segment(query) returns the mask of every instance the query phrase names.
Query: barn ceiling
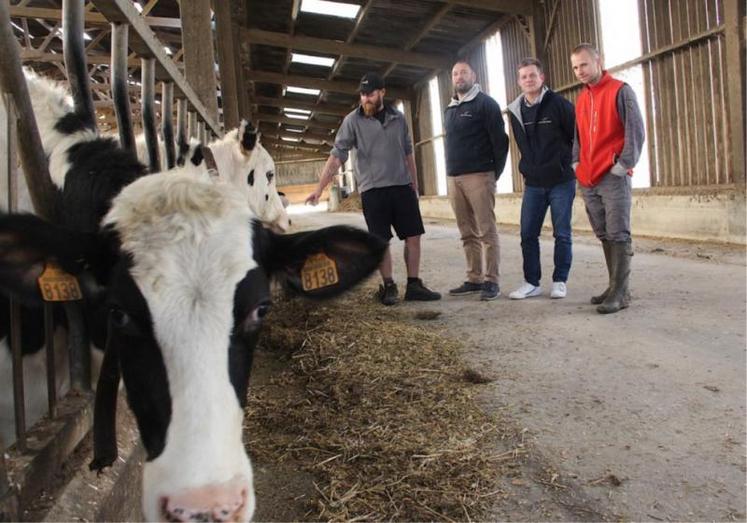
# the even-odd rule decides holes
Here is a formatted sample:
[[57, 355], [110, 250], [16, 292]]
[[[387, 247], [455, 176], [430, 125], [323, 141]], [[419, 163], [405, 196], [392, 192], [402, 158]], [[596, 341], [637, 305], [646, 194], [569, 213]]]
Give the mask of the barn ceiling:
[[[241, 71], [238, 90], [246, 93], [254, 121], [258, 123], [274, 155], [290, 158], [325, 155], [342, 118], [357, 102], [356, 86], [361, 76], [368, 71], [377, 71], [386, 78], [388, 97], [413, 98], [414, 86], [440, 70], [449, 68], [454, 59], [468, 51], [508, 19], [531, 15], [532, 2], [519, 0], [346, 0], [360, 7], [354, 19], [306, 12], [303, 0], [213, 0], [230, 2], [233, 45]], [[62, 0], [21, 0], [11, 2], [11, 14], [24, 62], [34, 62], [34, 67], [60, 79], [65, 78], [60, 27]], [[85, 22], [89, 69], [95, 91], [97, 108], [105, 112], [111, 108], [108, 67], [110, 52], [110, 23], [91, 2], [87, 2]], [[139, 0], [140, 15], [162, 44], [167, 55], [182, 71], [184, 51], [178, 0]], [[292, 61], [293, 53], [328, 58], [329, 65], [311, 65]], [[130, 66], [134, 97], [139, 93], [139, 57], [132, 52]], [[297, 94], [289, 91], [288, 86], [319, 90], [318, 94]], [[284, 108], [300, 109], [304, 119], [288, 116]]]

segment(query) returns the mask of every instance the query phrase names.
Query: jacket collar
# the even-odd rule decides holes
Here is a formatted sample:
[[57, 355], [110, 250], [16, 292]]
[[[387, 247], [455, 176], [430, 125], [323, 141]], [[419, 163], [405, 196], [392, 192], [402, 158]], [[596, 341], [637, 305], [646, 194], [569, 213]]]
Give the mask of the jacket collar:
[[[524, 96], [525, 95], [521, 94], [509, 104], [507, 108], [516, 118], [519, 122], [523, 129], [524, 125], [521, 113], [521, 104], [524, 103]], [[540, 95], [534, 105], [542, 103], [545, 98], [547, 93], [550, 92], [549, 88], [544, 84], [540, 94]]]
[[594, 85], [586, 85], [585, 87], [590, 90], [594, 91], [598, 90], [602, 88], [612, 80], [612, 78], [606, 70], [603, 70], [599, 81]]
[[460, 100], [455, 96], [451, 98], [450, 102], [448, 107], [458, 106], [462, 103], [468, 102], [474, 100], [481, 91], [482, 93], [481, 86], [477, 83], [475, 83], [470, 90], [466, 93], [464, 97]]

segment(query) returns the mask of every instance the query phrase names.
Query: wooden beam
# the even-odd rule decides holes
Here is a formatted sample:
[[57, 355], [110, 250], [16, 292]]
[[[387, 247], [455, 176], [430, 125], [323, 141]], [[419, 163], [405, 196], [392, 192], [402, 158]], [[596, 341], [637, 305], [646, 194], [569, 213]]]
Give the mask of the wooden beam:
[[266, 137], [277, 139], [290, 138], [300, 139], [304, 143], [311, 145], [318, 145], [321, 147], [331, 147], [334, 142], [335, 135], [330, 133], [322, 135], [308, 132], [300, 133], [296, 133], [279, 131], [275, 128], [267, 131], [260, 129], [261, 135], [263, 139]]
[[312, 127], [332, 129], [337, 129], [339, 126], [339, 121], [335, 123], [315, 121], [316, 120], [306, 120], [294, 119], [279, 115], [262, 113], [254, 113], [253, 118], [254, 122], [269, 122], [297, 126]]
[[395, 62], [430, 69], [440, 69], [450, 65], [449, 60], [440, 55], [418, 53], [391, 48], [344, 43], [326, 39], [298, 35], [294, 36], [283, 33], [255, 29], [241, 28], [241, 38], [251, 43], [291, 49], [295, 49], [337, 55], [343, 55], [377, 61], [386, 62]]
[[306, 151], [310, 151], [322, 153], [328, 152], [331, 148], [330, 146], [322, 144], [317, 145], [301, 142], [293, 142], [281, 140], [262, 135], [261, 142], [264, 145], [275, 145], [283, 147]]
[[[353, 28], [346, 39], [346, 44], [351, 44], [356, 37], [361, 26], [374, 0], [367, 0], [365, 4], [361, 6], [357, 14], [355, 23]], [[339, 55], [327, 77], [329, 80], [333, 79], [341, 67], [346, 57], [343, 55]]]
[[[12, 18], [35, 18], [56, 21], [61, 21], [62, 16], [61, 9], [28, 7], [10, 6], [10, 13]], [[146, 25], [156, 27], [181, 28], [181, 21], [177, 18], [151, 17], [140, 17]], [[89, 12], [85, 14], [84, 22], [88, 25], [108, 25], [109, 21], [102, 13], [91, 13]]]
[[283, 98], [261, 97], [257, 96], [252, 103], [259, 105], [263, 105], [275, 107], [291, 107], [300, 109], [309, 110], [316, 113], [340, 116], [345, 116], [353, 110], [350, 106], [323, 103], [315, 103], [293, 100], [295, 99]]
[[[251, 70], [245, 72], [245, 78], [250, 81], [277, 84], [287, 86], [294, 86], [324, 90], [355, 95], [357, 96], [358, 92], [359, 83], [355, 82], [334, 80], [335, 81], [298, 75], [285, 75], [284, 74], [265, 71]], [[387, 87], [387, 98], [410, 98], [410, 93], [408, 89], [393, 87]]]
[[427, 0], [432, 1], [444, 2], [454, 6], [460, 6], [496, 12], [528, 16], [532, 15], [532, 3], [524, 0]]
[[131, 27], [130, 40], [130, 48], [142, 57], [155, 57], [157, 61], [156, 79], [164, 81], [172, 80], [175, 86], [188, 100], [190, 104], [199, 114], [217, 136], [223, 136], [219, 123], [208, 111], [177, 66], [164, 51], [162, 42], [156, 38], [130, 0], [91, 0], [99, 11], [111, 22], [129, 23]]
[[221, 96], [224, 125], [226, 129], [232, 129], [239, 126], [239, 86], [236, 73], [236, 59], [234, 55], [234, 48], [236, 44], [233, 37], [234, 31], [231, 19], [230, 3], [224, 0], [214, 0], [212, 4], [215, 15], [216, 29], [216, 41], [220, 74]]
[[533, 7], [533, 14], [529, 18], [531, 37], [531, 47], [532, 55], [543, 63], [546, 63], [545, 56], [545, 30], [544, 5], [537, 0], [532, 1]]
[[[30, 62], [57, 63], [64, 63], [64, 58], [62, 53], [47, 53], [34, 50], [22, 49], [20, 53], [21, 60], [25, 63]], [[110, 56], [102, 53], [92, 54], [88, 53], [86, 56], [88, 65], [110, 64]], [[127, 60], [128, 67], [140, 67], [140, 61], [136, 58], [132, 58]]]
[[213, 45], [213, 33], [211, 25], [211, 17], [210, 0], [190, 0], [188, 8], [180, 9], [182, 24], [182, 39], [184, 52], [185, 72], [186, 79], [190, 83], [211, 116], [217, 120], [217, 83], [215, 75], [215, 57]]
[[745, 5], [744, 0], [724, 0], [724, 26], [726, 54], [725, 60], [726, 68], [727, 97], [729, 109], [728, 125], [731, 151], [729, 155], [729, 169], [735, 182], [744, 185], [746, 180], [745, 137], [745, 78], [746, 71], [745, 64]]

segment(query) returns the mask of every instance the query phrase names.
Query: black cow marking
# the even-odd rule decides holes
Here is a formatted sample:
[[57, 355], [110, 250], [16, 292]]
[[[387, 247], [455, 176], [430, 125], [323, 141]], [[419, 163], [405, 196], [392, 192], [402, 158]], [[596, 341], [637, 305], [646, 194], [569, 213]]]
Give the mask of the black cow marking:
[[252, 169], [248, 175], [247, 178], [247, 182], [249, 186], [253, 186], [254, 184], [254, 169]]

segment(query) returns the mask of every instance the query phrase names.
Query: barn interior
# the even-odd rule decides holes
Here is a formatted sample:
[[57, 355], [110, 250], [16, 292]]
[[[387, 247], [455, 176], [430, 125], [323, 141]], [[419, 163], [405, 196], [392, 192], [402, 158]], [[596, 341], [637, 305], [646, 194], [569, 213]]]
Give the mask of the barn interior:
[[[724, 244], [743, 249], [747, 242], [745, 144], [745, 3], [741, 0], [626, 0], [344, 0], [79, 0], [84, 12], [84, 44], [99, 131], [118, 132], [111, 73], [113, 56], [124, 47], [129, 101], [135, 130], [143, 128], [144, 93], [151, 92], [160, 126], [173, 121], [186, 135], [207, 142], [249, 120], [261, 131], [261, 142], [275, 160], [278, 189], [288, 196], [296, 212], [304, 212], [303, 200], [314, 189], [344, 116], [358, 107], [358, 82], [364, 73], [375, 70], [385, 78], [387, 99], [404, 113], [410, 130], [418, 170], [421, 212], [426, 219], [453, 220], [453, 214], [446, 195], [442, 114], [452, 94], [450, 69], [457, 58], [469, 59], [484, 90], [505, 106], [521, 92], [516, 82], [516, 67], [525, 56], [538, 57], [546, 66], [546, 84], [573, 102], [583, 87], [573, 74], [568, 55], [576, 44], [589, 41], [601, 48], [609, 71], [634, 85], [646, 123], [645, 164], [634, 176], [633, 219], [638, 236]], [[50, 477], [86, 434], [91, 424], [90, 384], [79, 383], [83, 395], [62, 399], [49, 410], [67, 415], [62, 434], [42, 450], [34, 443], [37, 433], [20, 431], [10, 460], [0, 457], [0, 514], [16, 521], [24, 508], [45, 487], [33, 478]], [[68, 82], [63, 41], [66, 0], [12, 0], [5, 6], [6, 28], [23, 65], [62, 83]], [[6, 91], [1, 118], [0, 146], [8, 159], [0, 167], [0, 204], [5, 211], [18, 208], [13, 98]], [[519, 153], [512, 139], [510, 160], [499, 184], [496, 212], [500, 224], [519, 225], [523, 186], [518, 164]], [[331, 209], [356, 193], [354, 161], [346, 162], [327, 197]], [[573, 222], [574, 231], [591, 231], [578, 197]]]

